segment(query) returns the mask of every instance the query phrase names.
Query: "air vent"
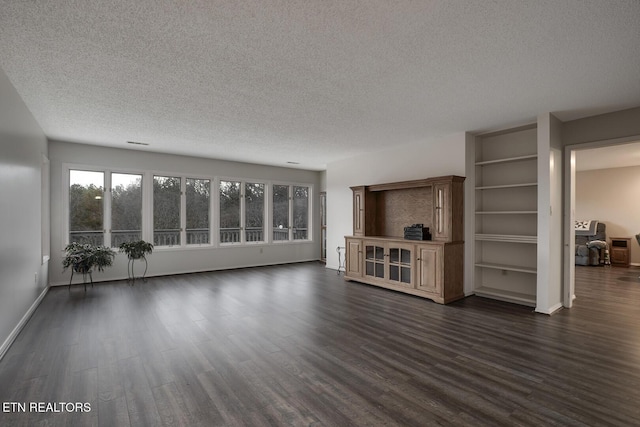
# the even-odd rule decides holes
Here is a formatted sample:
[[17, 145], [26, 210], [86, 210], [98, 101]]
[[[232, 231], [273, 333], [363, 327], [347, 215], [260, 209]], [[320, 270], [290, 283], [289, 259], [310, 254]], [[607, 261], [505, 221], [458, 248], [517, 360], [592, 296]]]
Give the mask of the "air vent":
[[128, 144], [139, 145], [147, 146], [150, 144], [148, 143], [139, 142], [131, 141], [127, 141]]

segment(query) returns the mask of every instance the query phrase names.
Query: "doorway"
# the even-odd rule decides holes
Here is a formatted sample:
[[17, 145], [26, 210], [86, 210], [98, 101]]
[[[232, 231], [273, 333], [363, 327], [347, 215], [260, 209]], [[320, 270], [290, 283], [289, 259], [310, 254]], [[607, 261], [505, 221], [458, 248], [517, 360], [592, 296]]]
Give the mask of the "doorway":
[[[640, 136], [635, 136], [565, 146], [564, 156], [565, 162], [564, 168], [565, 172], [565, 204], [564, 208], [565, 216], [564, 232], [565, 250], [565, 265], [563, 299], [563, 305], [568, 308], [572, 306], [575, 295], [575, 242], [574, 225], [576, 218], [575, 208], [576, 204], [576, 173], [578, 165], [577, 157], [587, 150], [591, 151], [604, 168], [611, 168], [640, 165], [640, 155], [636, 157], [629, 155], [632, 150], [636, 150], [640, 153]], [[609, 239], [612, 235], [607, 233]]]

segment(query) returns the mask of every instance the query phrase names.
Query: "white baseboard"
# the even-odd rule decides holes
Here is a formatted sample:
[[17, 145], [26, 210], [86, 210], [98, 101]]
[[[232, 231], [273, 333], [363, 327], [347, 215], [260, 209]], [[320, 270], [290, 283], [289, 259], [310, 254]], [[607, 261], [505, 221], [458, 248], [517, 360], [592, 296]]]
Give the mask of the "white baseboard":
[[557, 303], [556, 305], [552, 306], [547, 310], [541, 311], [543, 310], [536, 310], [536, 312], [549, 315], [553, 314], [557, 311], [563, 308], [563, 307], [562, 303]]
[[[218, 271], [223, 271], [241, 269], [247, 268], [264, 267], [282, 265], [294, 264], [318, 261], [318, 259], [303, 259], [294, 261], [272, 263], [274, 262], [245, 264], [233, 266], [210, 269], [180, 270], [169, 273], [151, 274], [145, 276], [146, 278], [161, 277], [185, 274], [202, 273]], [[129, 279], [125, 276], [120, 276], [108, 278], [101, 278], [94, 276], [93, 284], [104, 282], [125, 281]], [[50, 286], [55, 287], [68, 286], [70, 283], [66, 282], [50, 282]], [[82, 281], [76, 281], [71, 284], [72, 286], [77, 285], [83, 285]]]
[[49, 290], [49, 286], [44, 288], [44, 289], [25, 314], [10, 334], [5, 340], [0, 348], [0, 360], [2, 359], [21, 331], [27, 323], [30, 318], [37, 308]]

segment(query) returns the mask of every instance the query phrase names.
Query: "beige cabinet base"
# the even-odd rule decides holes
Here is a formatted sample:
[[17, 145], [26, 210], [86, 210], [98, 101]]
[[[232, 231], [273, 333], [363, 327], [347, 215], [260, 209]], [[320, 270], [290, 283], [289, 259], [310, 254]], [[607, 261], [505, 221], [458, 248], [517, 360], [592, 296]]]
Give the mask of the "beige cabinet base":
[[414, 241], [397, 238], [346, 236], [347, 256], [347, 267], [344, 279], [373, 285], [430, 299], [438, 303], [445, 304], [463, 298], [463, 242]]

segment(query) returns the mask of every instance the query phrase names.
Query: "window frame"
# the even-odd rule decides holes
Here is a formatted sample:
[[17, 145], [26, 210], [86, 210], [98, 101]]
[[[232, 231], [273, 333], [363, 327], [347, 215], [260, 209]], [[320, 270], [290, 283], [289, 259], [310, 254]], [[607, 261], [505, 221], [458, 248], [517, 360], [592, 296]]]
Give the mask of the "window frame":
[[[61, 251], [69, 243], [70, 221], [69, 191], [71, 170], [98, 172], [103, 173], [104, 184], [103, 223], [104, 245], [111, 247], [112, 173], [142, 175], [142, 240], [153, 242], [154, 225], [153, 220], [153, 184], [155, 176], [174, 177], [181, 179], [181, 200], [180, 204], [181, 220], [181, 228], [180, 245], [154, 247], [157, 251], [194, 250], [218, 248], [297, 244], [314, 242], [314, 227], [315, 185], [310, 183], [231, 176], [216, 176], [204, 174], [188, 174], [174, 171], [108, 167], [78, 163], [63, 163], [62, 168], [63, 238]], [[186, 179], [210, 180], [209, 211], [209, 244], [187, 244], [186, 233]], [[235, 181], [241, 183], [241, 237], [240, 242], [222, 244], [219, 238], [220, 222], [219, 201], [220, 181]], [[246, 226], [246, 183], [264, 185], [264, 200], [263, 213], [264, 237], [263, 241], [247, 241], [244, 230]], [[273, 211], [272, 190], [274, 185], [285, 185], [289, 187], [289, 213], [290, 223], [288, 240], [274, 241], [272, 219]], [[293, 240], [293, 186], [308, 187], [308, 218], [307, 239]]]
[[[226, 247], [260, 245], [270, 244], [270, 229], [268, 221], [270, 217], [268, 214], [268, 199], [270, 192], [270, 182], [265, 180], [246, 178], [230, 177], [222, 176], [217, 178], [217, 194], [216, 201], [218, 202], [217, 209], [217, 234], [219, 247]], [[237, 242], [221, 242], [219, 238], [221, 226], [220, 222], [221, 218], [220, 211], [220, 185], [222, 181], [231, 182], [240, 182], [240, 240]], [[263, 241], [247, 241], [245, 232], [246, 228], [246, 183], [253, 184], [260, 184], [264, 185], [263, 225]]]
[[[314, 199], [315, 190], [313, 184], [302, 183], [286, 181], [271, 181], [269, 184], [271, 191], [274, 185], [284, 186], [288, 186], [289, 202], [288, 208], [289, 228], [288, 226], [289, 236], [287, 240], [273, 240], [273, 225], [270, 218], [269, 226], [272, 228], [269, 235], [271, 244], [287, 244], [313, 242], [314, 240], [313, 235]], [[295, 239], [294, 236], [293, 196], [294, 198], [293, 187], [304, 187], [308, 188], [307, 219], [307, 239]], [[270, 202], [269, 210], [272, 219], [273, 213], [273, 200], [269, 198]]]
[[[184, 206], [184, 211], [182, 216], [183, 220], [184, 238], [184, 248], [195, 248], [206, 247], [204, 248], [215, 246], [214, 221], [213, 216], [214, 212], [214, 191], [215, 179], [212, 177], [207, 176], [207, 177], [202, 176], [196, 177], [189, 175], [182, 175], [181, 178], [183, 181], [182, 189], [183, 195], [181, 202]], [[209, 197], [208, 206], [209, 204], [208, 225], [209, 243], [203, 244], [188, 244], [187, 241], [187, 180], [204, 180], [209, 181]]]

